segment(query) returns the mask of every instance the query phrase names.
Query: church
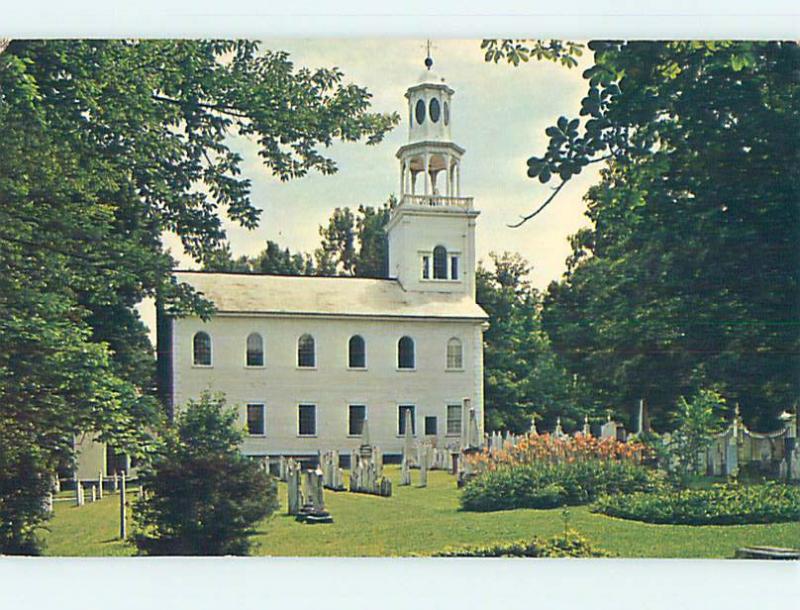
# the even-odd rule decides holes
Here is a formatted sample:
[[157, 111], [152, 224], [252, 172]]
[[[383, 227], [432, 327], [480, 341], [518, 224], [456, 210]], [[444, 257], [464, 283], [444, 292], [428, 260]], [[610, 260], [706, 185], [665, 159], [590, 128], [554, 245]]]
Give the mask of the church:
[[487, 326], [487, 315], [476, 302], [475, 228], [478, 214], [471, 197], [461, 196], [460, 165], [464, 150], [451, 140], [454, 90], [427, 70], [420, 82], [407, 90], [409, 141], [397, 150], [400, 195], [387, 227], [388, 279], [261, 275], [188, 271], [176, 272], [177, 281], [188, 283], [217, 306], [212, 319], [158, 317], [158, 351], [161, 395], [173, 414], [205, 390], [224, 393], [229, 405], [237, 407], [246, 436], [241, 450], [245, 455], [310, 457], [334, 449], [346, 454], [363, 443], [366, 426], [371, 444], [379, 447], [388, 458], [401, 454], [408, 411], [413, 435], [441, 448], [459, 446], [467, 409], [473, 409], [483, 433], [483, 332]]

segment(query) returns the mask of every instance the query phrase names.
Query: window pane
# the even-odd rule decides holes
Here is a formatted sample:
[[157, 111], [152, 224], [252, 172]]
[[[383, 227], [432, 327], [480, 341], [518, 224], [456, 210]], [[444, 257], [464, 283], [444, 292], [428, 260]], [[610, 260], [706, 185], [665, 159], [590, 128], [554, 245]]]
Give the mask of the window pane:
[[415, 368], [414, 342], [411, 338], [406, 336], [401, 338], [398, 343], [398, 368], [411, 369]]
[[433, 253], [433, 279], [447, 279], [447, 250], [442, 246], [435, 246]]
[[458, 279], [459, 273], [458, 264], [458, 260], [459, 260], [457, 256], [451, 256], [451, 271], [450, 278], [454, 280]]
[[429, 256], [422, 256], [422, 279], [430, 279], [430, 260]]
[[316, 405], [299, 405], [299, 422], [298, 429], [300, 435], [316, 435]]
[[426, 416], [424, 424], [425, 424], [425, 435], [437, 435], [437, 416]]
[[253, 435], [265, 435], [264, 405], [260, 404], [247, 404], [247, 426], [248, 434]]
[[447, 435], [456, 435], [461, 434], [461, 414], [462, 408], [460, 404], [452, 404], [447, 406]]
[[263, 366], [264, 361], [263, 352], [263, 341], [261, 336], [257, 333], [251, 333], [247, 339], [247, 349], [246, 360], [247, 366]]
[[355, 335], [349, 339], [349, 355], [348, 366], [351, 368], [365, 368], [366, 364], [365, 345], [364, 339], [360, 335]]
[[411, 434], [414, 435], [416, 434], [415, 425], [415, 409], [414, 405], [400, 405], [398, 409], [399, 422], [398, 429], [400, 435], [405, 435], [405, 425], [406, 411], [410, 411], [411, 415]]
[[356, 436], [363, 434], [363, 426], [366, 415], [366, 405], [349, 405], [349, 415], [348, 434]]
[[447, 369], [459, 369], [463, 368], [463, 354], [462, 345], [459, 339], [453, 338], [448, 341], [447, 348]]
[[195, 365], [211, 366], [211, 343], [210, 336], [204, 332], [199, 332], [195, 334], [193, 341], [193, 360]]
[[305, 333], [298, 341], [298, 367], [315, 367], [315, 343], [313, 337]]

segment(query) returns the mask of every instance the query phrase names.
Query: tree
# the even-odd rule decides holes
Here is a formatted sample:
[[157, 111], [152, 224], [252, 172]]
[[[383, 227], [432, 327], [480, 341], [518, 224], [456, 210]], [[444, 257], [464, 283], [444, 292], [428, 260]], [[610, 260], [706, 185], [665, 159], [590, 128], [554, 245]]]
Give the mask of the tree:
[[800, 394], [800, 214], [797, 172], [800, 148], [794, 135], [800, 128], [800, 115], [796, 102], [800, 89], [796, 74], [800, 49], [795, 42], [631, 42], [590, 42], [595, 63], [583, 73], [589, 84], [577, 118], [561, 117], [545, 131], [550, 140], [546, 152], [528, 160], [528, 175], [544, 183], [557, 183], [550, 196], [515, 226], [532, 219], [554, 201], [563, 186], [590, 163], [604, 163], [600, 183], [586, 194], [592, 227], [574, 236], [565, 279], [549, 288], [544, 300], [543, 323], [555, 349], [571, 371], [590, 383], [597, 401], [626, 414], [641, 397], [647, 400], [655, 426], [667, 426], [678, 397], [712, 386], [741, 403], [743, 416], [752, 426], [777, 426], [776, 415]]
[[678, 467], [678, 473], [682, 481], [687, 482], [689, 475], [701, 475], [701, 455], [711, 444], [715, 435], [721, 431], [724, 422], [722, 416], [725, 405], [725, 399], [715, 391], [707, 389], [701, 389], [689, 402], [683, 396], [679, 397], [674, 419], [677, 426], [670, 443], [670, 453], [676, 460]]
[[242, 256], [234, 260], [228, 244], [220, 247], [204, 266], [204, 270], [285, 275], [333, 275], [379, 278], [386, 278], [388, 269], [388, 245], [384, 228], [396, 203], [395, 197], [391, 196], [381, 207], [360, 205], [355, 213], [348, 207], [335, 209], [326, 226], [320, 226], [321, 246], [314, 251], [313, 256], [302, 252], [294, 253], [272, 241], [267, 241], [266, 248], [254, 257]]
[[[334, 172], [335, 162], [318, 152], [334, 140], [378, 142], [397, 121], [397, 116], [369, 113], [369, 92], [345, 82], [339, 70], [295, 70], [285, 52], [258, 52], [258, 44], [249, 41], [13, 40], [0, 55], [0, 204], [0, 458], [12, 473], [35, 463], [38, 475], [47, 480], [58, 465], [70, 461], [73, 435], [79, 431], [95, 432], [129, 454], [143, 456], [152, 445], [149, 431], [157, 428], [160, 412], [150, 395], [154, 363], [135, 306], [143, 297], [156, 297], [173, 314], [209, 314], [214, 307], [172, 277], [173, 260], [163, 249], [161, 237], [164, 231], [176, 233], [189, 254], [201, 263], [219, 250], [225, 238], [220, 213], [248, 228], [257, 225], [259, 214], [249, 201], [249, 181], [240, 174], [241, 158], [228, 147], [232, 135], [256, 139], [265, 168], [284, 180], [303, 176], [309, 171]], [[0, 552], [41, 523], [41, 511], [9, 513], [15, 482], [7, 478], [0, 507], [0, 518], [15, 531], [0, 540]]]
[[189, 401], [176, 419], [174, 433], [165, 435], [164, 445], [148, 468], [139, 477], [148, 494], [146, 499], [136, 502], [134, 516], [138, 530], [132, 539], [140, 552], [149, 555], [246, 555], [252, 546], [250, 538], [255, 532], [255, 525], [278, 509], [277, 486], [273, 478], [255, 461], [241, 454], [238, 447], [244, 436], [237, 428], [237, 414], [235, 409], [226, 409], [224, 397], [204, 393], [198, 401]]
[[578, 398], [577, 383], [569, 377], [556, 359], [547, 337], [541, 328], [540, 313], [540, 296], [527, 279], [531, 267], [519, 254], [504, 253], [499, 255], [493, 252], [490, 256], [493, 268], [489, 270], [481, 264], [477, 270], [476, 281], [477, 301], [489, 315], [489, 327], [484, 334], [484, 397], [487, 428], [520, 432], [527, 431], [533, 417], [544, 420], [548, 426], [554, 425], [556, 417], [561, 416], [567, 426], [578, 424], [583, 411], [576, 406]]

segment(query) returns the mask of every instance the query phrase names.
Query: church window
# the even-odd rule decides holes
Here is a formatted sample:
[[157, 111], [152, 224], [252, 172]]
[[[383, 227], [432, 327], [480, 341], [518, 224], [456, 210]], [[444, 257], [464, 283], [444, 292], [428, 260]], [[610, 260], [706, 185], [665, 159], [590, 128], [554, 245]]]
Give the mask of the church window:
[[447, 250], [441, 245], [435, 247], [433, 251], [433, 279], [447, 279]]
[[316, 405], [310, 404], [300, 404], [298, 410], [298, 434], [301, 436], [312, 436], [316, 435]]
[[459, 256], [451, 256], [451, 263], [450, 267], [451, 267], [450, 279], [457, 280], [459, 277]]
[[424, 100], [420, 99], [417, 102], [415, 109], [415, 117], [418, 124], [423, 124], [425, 119], [426, 108]]
[[363, 433], [363, 428], [366, 417], [366, 405], [349, 405], [348, 434], [351, 436], [361, 436]]
[[252, 333], [247, 337], [246, 344], [246, 365], [250, 367], [262, 367], [264, 363], [263, 340], [260, 334], [256, 333]]
[[463, 369], [463, 353], [462, 344], [459, 339], [454, 337], [449, 340], [447, 344], [447, 369]]
[[430, 101], [429, 110], [430, 117], [432, 122], [434, 123], [438, 122], [441, 112], [439, 100], [435, 98]]
[[203, 332], [199, 332], [194, 335], [193, 342], [193, 363], [197, 366], [211, 366], [211, 354], [211, 339], [208, 333]]
[[461, 404], [447, 404], [447, 435], [457, 435], [461, 434], [461, 420], [462, 408]]
[[308, 334], [303, 334], [298, 341], [298, 351], [297, 355], [298, 363], [298, 367], [313, 368], [316, 366], [315, 350], [315, 342], [313, 337]]
[[265, 405], [258, 403], [247, 404], [247, 430], [249, 435], [254, 436], [263, 436], [266, 434], [265, 423]]
[[437, 435], [437, 431], [438, 425], [436, 416], [426, 416], [424, 422], [424, 431], [425, 435], [429, 436], [433, 436]]
[[366, 351], [364, 338], [359, 335], [355, 335], [350, 338], [348, 348], [348, 366], [351, 368], [366, 368]]
[[403, 369], [415, 369], [415, 348], [413, 339], [407, 336], [403, 336], [398, 343], [398, 368]]
[[430, 257], [426, 255], [422, 257], [422, 279], [430, 279]]
[[406, 412], [410, 412], [411, 426], [411, 434], [416, 435], [415, 424], [415, 405], [399, 405], [398, 410], [398, 435], [403, 436], [406, 432], [405, 428], [406, 416]]

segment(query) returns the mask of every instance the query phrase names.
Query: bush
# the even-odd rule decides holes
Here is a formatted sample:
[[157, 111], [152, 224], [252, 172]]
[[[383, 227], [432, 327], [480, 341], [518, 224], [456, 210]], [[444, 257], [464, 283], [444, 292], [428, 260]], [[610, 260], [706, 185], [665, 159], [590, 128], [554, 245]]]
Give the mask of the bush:
[[438, 557], [480, 557], [485, 558], [508, 557], [543, 558], [562, 558], [567, 557], [576, 558], [609, 557], [609, 553], [603, 550], [593, 548], [589, 541], [573, 530], [569, 530], [563, 534], [544, 540], [536, 537], [529, 541], [524, 540], [483, 546], [469, 546], [457, 548], [450, 548], [434, 555]]
[[769, 523], [800, 520], [800, 489], [775, 482], [760, 485], [724, 484], [705, 489], [668, 490], [653, 494], [637, 493], [625, 496], [606, 496], [601, 498], [591, 507], [592, 511], [620, 518], [662, 524], [717, 525]]
[[149, 468], [141, 475], [141, 483], [147, 491], [147, 498], [136, 503], [134, 515], [138, 530], [133, 539], [140, 553], [151, 555], [243, 555], [249, 553], [254, 525], [278, 508], [276, 482], [257, 463], [240, 454], [238, 447], [242, 436], [234, 427], [237, 417], [235, 411], [225, 409], [225, 399], [204, 394], [199, 402], [190, 401], [177, 421], [176, 430], [165, 439], [164, 445]]
[[508, 466], [486, 471], [470, 481], [464, 488], [460, 500], [462, 509], [470, 511], [489, 511], [528, 508], [546, 509], [560, 506], [585, 504], [604, 494], [650, 491], [659, 488], [662, 484], [657, 472], [631, 462], [624, 462], [600, 460], [556, 463], [539, 463]]

